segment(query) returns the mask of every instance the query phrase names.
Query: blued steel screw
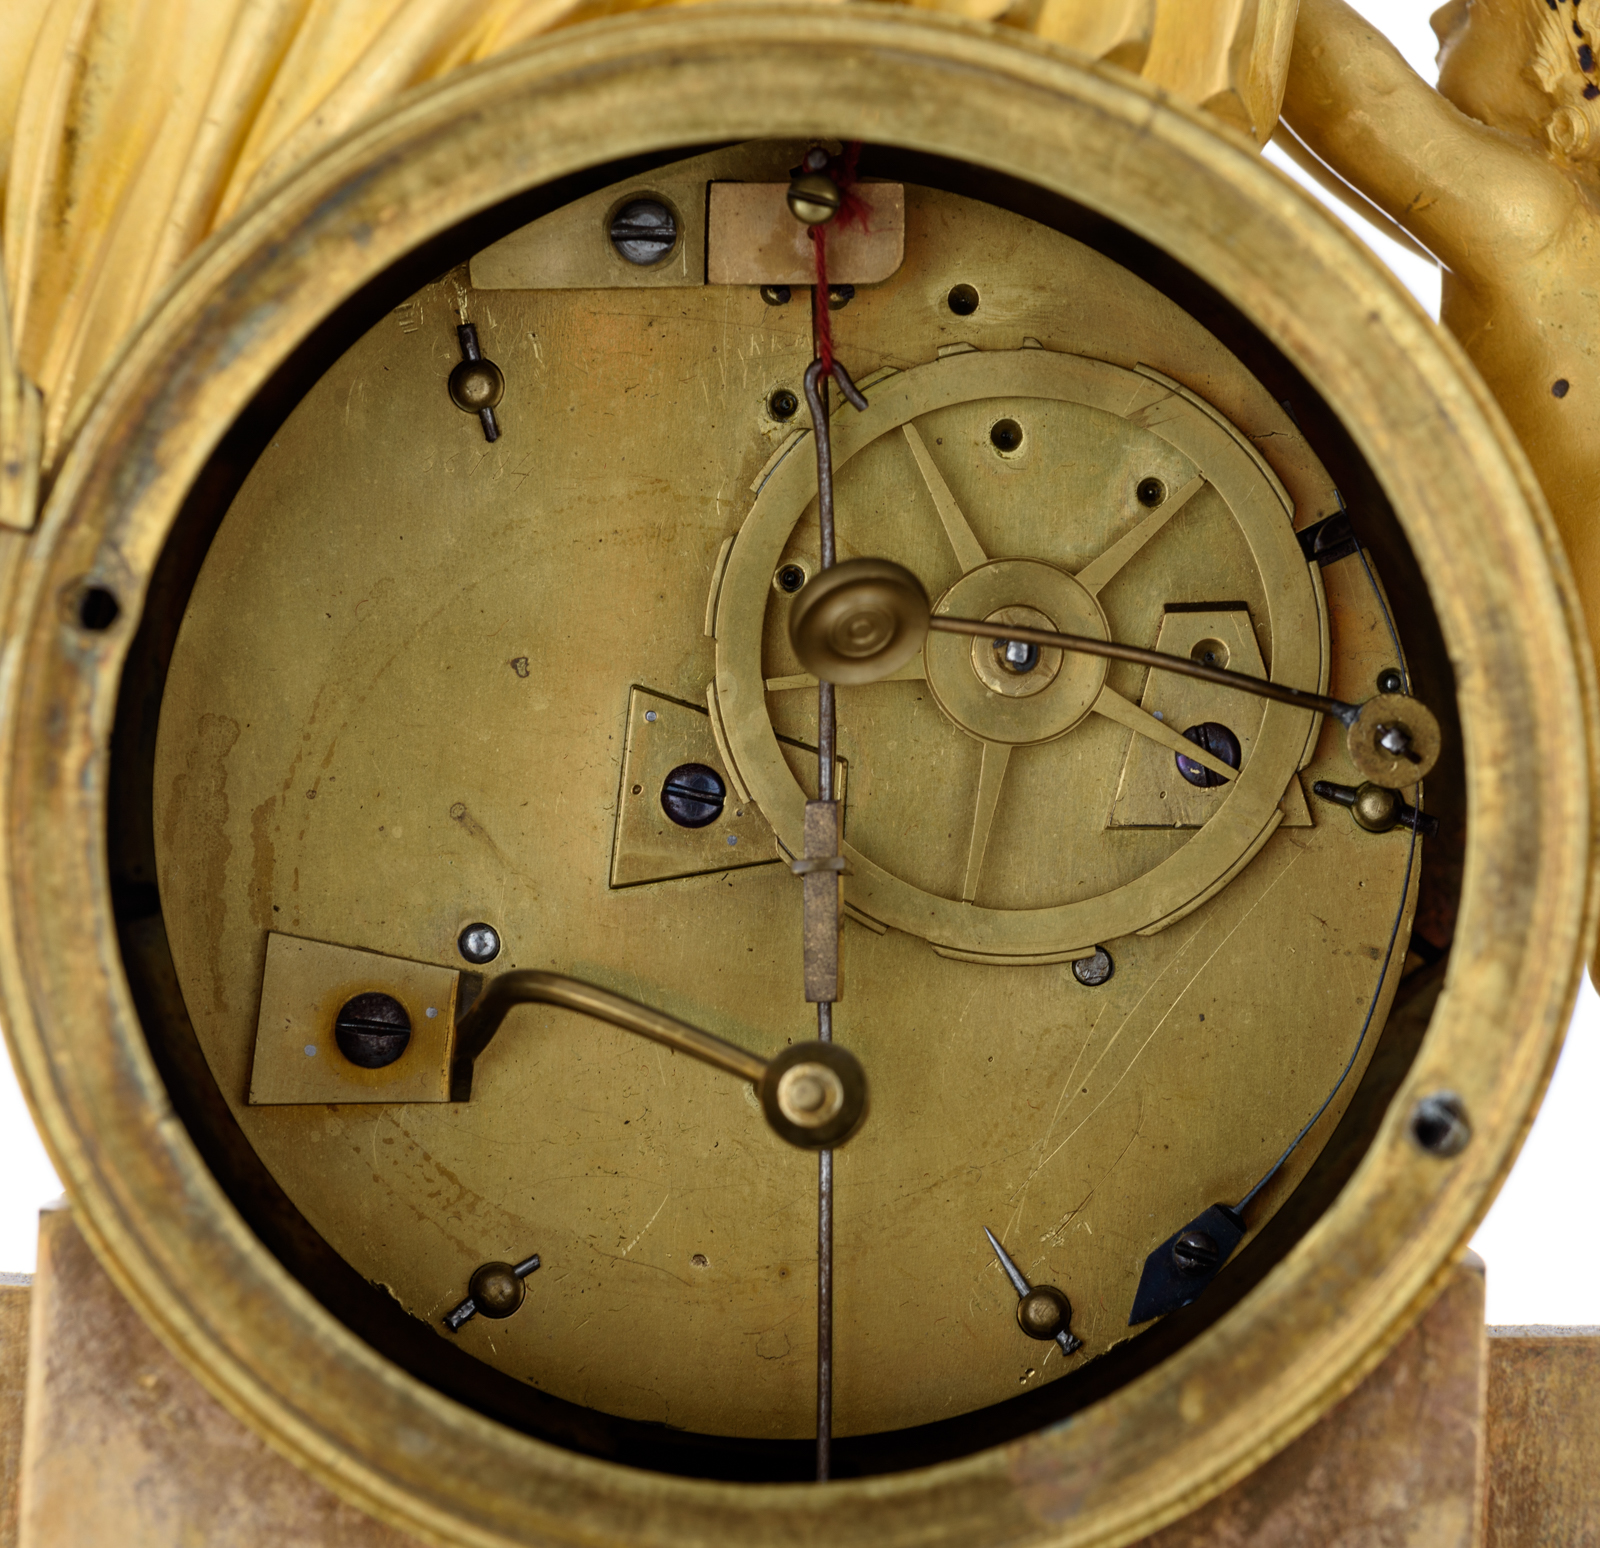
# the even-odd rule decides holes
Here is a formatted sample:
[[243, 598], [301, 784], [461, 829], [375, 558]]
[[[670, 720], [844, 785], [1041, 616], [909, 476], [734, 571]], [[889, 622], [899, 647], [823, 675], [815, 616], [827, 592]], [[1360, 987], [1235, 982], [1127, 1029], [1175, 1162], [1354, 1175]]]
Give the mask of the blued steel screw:
[[1424, 1096], [1417, 1103], [1411, 1116], [1411, 1134], [1416, 1144], [1428, 1154], [1440, 1158], [1451, 1158], [1464, 1150], [1471, 1137], [1471, 1126], [1462, 1098], [1454, 1092], [1438, 1091]]
[[[1185, 730], [1184, 736], [1233, 769], [1239, 769], [1242, 753], [1237, 737], [1226, 726], [1213, 722], [1205, 722]], [[1178, 770], [1187, 782], [1201, 788], [1214, 788], [1226, 782], [1223, 776], [1182, 754], [1174, 754]]]
[[662, 261], [676, 247], [678, 234], [675, 216], [660, 200], [640, 199], [626, 204], [612, 219], [609, 235], [614, 248], [628, 262], [636, 266], [648, 266]]
[[660, 799], [663, 810], [670, 820], [678, 826], [694, 829], [710, 825], [722, 815], [726, 794], [726, 786], [721, 776], [707, 765], [688, 763], [674, 768], [664, 781]]
[[384, 992], [367, 992], [355, 996], [342, 1006], [335, 1019], [335, 1041], [340, 1051], [349, 1062], [361, 1068], [374, 1069], [386, 1067], [400, 1058], [408, 1045], [411, 1034], [410, 1018], [399, 1001]]
[[1216, 1242], [1208, 1233], [1197, 1231], [1185, 1231], [1179, 1236], [1172, 1249], [1173, 1262], [1180, 1273], [1189, 1276], [1198, 1276], [1215, 1270], [1220, 1262], [1220, 1252]]

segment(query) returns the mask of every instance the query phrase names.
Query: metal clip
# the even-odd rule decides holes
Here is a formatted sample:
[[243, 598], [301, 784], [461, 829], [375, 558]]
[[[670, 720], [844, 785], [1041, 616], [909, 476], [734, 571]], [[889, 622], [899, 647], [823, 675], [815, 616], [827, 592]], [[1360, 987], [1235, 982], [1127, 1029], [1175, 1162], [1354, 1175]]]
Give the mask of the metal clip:
[[846, 875], [853, 874], [848, 863], [842, 855], [811, 857], [790, 861], [790, 869], [796, 876], [804, 876], [821, 871], [834, 871]]

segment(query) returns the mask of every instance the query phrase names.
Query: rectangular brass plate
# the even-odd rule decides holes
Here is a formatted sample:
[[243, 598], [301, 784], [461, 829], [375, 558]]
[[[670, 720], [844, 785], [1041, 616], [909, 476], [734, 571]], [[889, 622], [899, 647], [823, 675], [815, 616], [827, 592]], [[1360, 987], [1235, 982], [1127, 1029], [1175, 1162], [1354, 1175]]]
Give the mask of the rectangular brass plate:
[[[453, 969], [272, 933], [268, 938], [249, 1099], [252, 1105], [323, 1103], [413, 1103], [446, 1101], [460, 973]], [[411, 1020], [411, 1039], [400, 1059], [382, 1069], [362, 1069], [341, 1056], [334, 1039], [334, 1021], [341, 1007], [354, 996], [374, 990], [391, 995], [404, 1006]]]
[[[636, 686], [630, 692], [622, 779], [612, 857], [610, 885], [615, 888], [775, 863], [785, 858], [769, 825], [754, 804], [741, 800], [715, 739], [708, 711]], [[684, 763], [701, 763], [723, 776], [729, 789], [722, 817], [702, 829], [680, 827], [667, 818], [660, 802], [662, 784], [673, 769]], [[815, 788], [816, 750], [780, 738], [782, 748], [803, 787]], [[836, 775], [841, 803], [845, 792], [845, 768], [841, 760]]]
[[[474, 256], [470, 263], [471, 284], [477, 290], [544, 290], [699, 287], [705, 283], [705, 237], [706, 177], [689, 162], [583, 198], [516, 230]], [[655, 199], [667, 204], [676, 218], [679, 236], [676, 247], [663, 261], [643, 267], [630, 263], [617, 252], [608, 236], [611, 217], [632, 199]]]
[[[707, 278], [712, 285], [804, 285], [816, 282], [814, 247], [807, 228], [796, 219], [787, 206], [788, 184], [715, 182], [710, 185], [707, 249]], [[856, 189], [868, 209], [864, 224], [829, 228], [826, 253], [829, 283], [871, 284], [890, 278], [903, 263], [905, 242], [904, 187], [897, 183], [862, 183]]]

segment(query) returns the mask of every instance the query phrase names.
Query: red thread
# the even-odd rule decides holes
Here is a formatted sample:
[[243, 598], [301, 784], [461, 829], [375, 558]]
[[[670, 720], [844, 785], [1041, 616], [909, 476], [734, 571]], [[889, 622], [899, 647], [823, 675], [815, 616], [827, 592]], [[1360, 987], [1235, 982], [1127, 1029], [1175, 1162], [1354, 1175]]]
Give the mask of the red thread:
[[816, 277], [816, 286], [813, 310], [816, 357], [822, 361], [824, 382], [832, 371], [833, 361], [828, 284], [826, 261], [826, 225], [818, 225], [810, 227], [810, 236], [814, 246]]
[[832, 221], [809, 228], [816, 259], [816, 299], [814, 305], [815, 356], [822, 361], [824, 378], [831, 372], [834, 361], [826, 257], [826, 241], [829, 227], [848, 229], [855, 226], [868, 231], [869, 205], [856, 190], [858, 179], [857, 165], [861, 151], [861, 142], [850, 142], [839, 157], [831, 159], [826, 170], [841, 194], [840, 207]]

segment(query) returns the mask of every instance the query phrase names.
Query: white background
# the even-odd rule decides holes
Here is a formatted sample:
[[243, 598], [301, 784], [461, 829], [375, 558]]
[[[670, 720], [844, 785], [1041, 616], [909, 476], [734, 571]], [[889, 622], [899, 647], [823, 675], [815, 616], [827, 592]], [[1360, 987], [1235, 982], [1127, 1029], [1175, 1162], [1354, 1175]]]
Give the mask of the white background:
[[[1518, 1164], [1473, 1243], [1488, 1264], [1488, 1320], [1492, 1323], [1600, 1324], [1600, 1230], [1578, 1224], [1588, 1213], [1575, 1206], [1591, 1191], [1595, 1165], [1589, 1131], [1600, 1108], [1600, 1000], [1586, 977], [1566, 1046], [1549, 1093]], [[0, 1073], [0, 1270], [31, 1272], [35, 1264], [36, 1210], [61, 1190], [35, 1133], [7, 1063]], [[1425, 79], [1436, 79], [1428, 0], [1354, 0], [1357, 8], [1391, 37]], [[1440, 278], [1435, 267], [1403, 250], [1354, 217], [1340, 211], [1437, 318]], [[1267, 155], [1299, 182], [1305, 179], [1273, 149]]]

